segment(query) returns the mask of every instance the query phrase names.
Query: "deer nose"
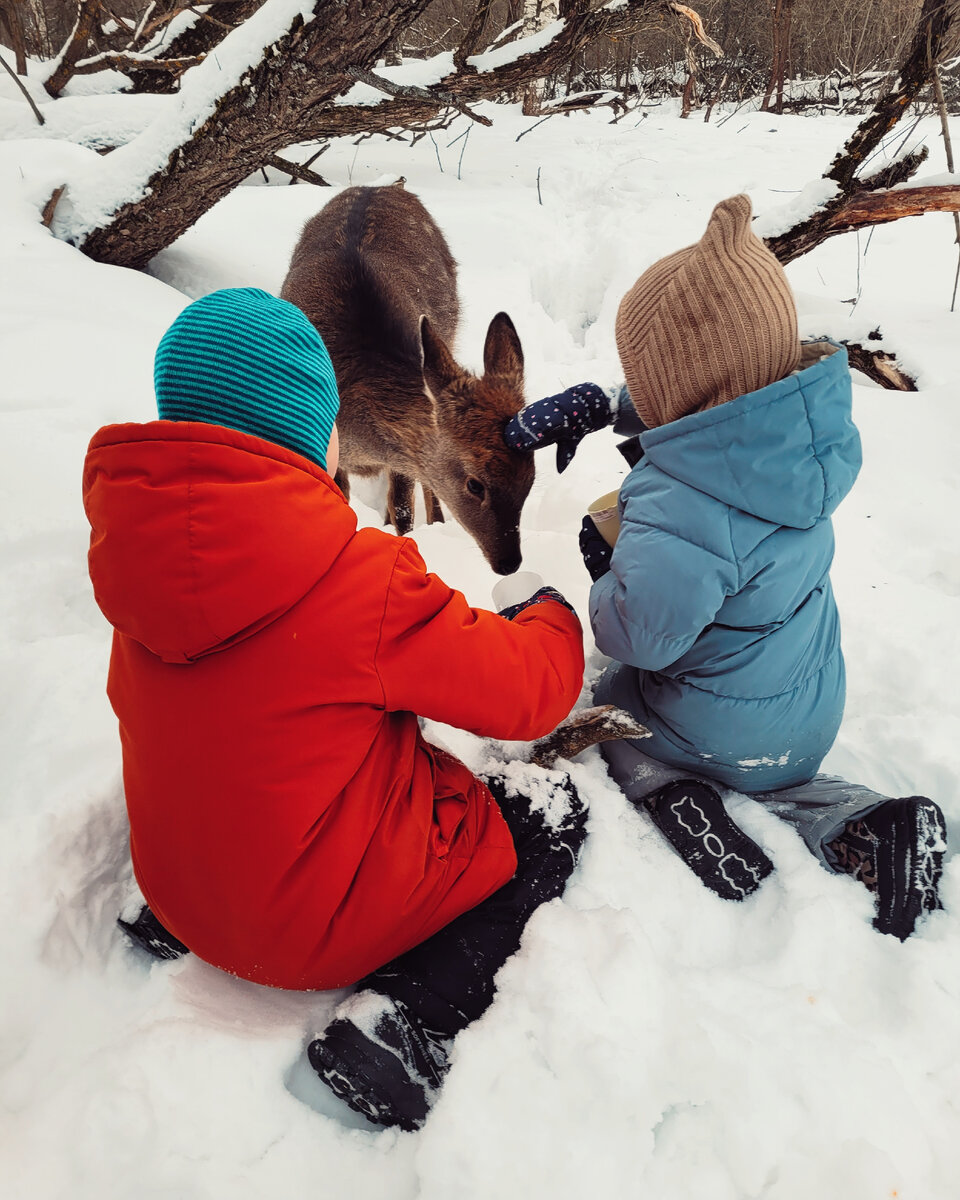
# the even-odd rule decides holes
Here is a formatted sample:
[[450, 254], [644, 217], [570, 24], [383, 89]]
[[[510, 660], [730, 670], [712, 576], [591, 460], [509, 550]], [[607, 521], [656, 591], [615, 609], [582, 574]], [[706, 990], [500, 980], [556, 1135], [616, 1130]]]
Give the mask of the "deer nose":
[[502, 554], [493, 565], [495, 572], [501, 575], [509, 575], [515, 573], [521, 565], [522, 559], [521, 551], [517, 550], [506, 554]]

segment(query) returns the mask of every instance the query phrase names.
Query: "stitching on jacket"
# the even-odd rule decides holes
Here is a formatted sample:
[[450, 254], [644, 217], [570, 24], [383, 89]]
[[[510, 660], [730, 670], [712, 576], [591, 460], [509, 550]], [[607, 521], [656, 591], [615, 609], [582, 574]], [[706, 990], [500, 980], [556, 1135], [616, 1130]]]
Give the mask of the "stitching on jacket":
[[827, 482], [825, 469], [816, 450], [813, 422], [806, 392], [801, 386], [800, 392], [810, 433], [810, 448], [811, 454], [821, 473], [821, 505], [818, 520], [823, 518], [826, 510], [827, 490]]
[[[712, 557], [735, 567], [738, 565], [735, 558], [727, 558], [724, 554], [699, 543], [681, 533], [668, 529], [643, 518], [630, 517], [630, 524], [642, 528], [647, 528], [689, 545]], [[723, 505], [727, 509], [728, 521], [730, 513], [731, 506]], [[730, 548], [732, 553], [733, 548], [731, 539]], [[722, 500], [716, 503], [723, 504]]]
[[394, 578], [399, 564], [400, 558], [408, 543], [408, 539], [401, 537], [395, 559], [385, 591], [383, 608], [379, 624], [376, 644], [373, 658], [374, 670], [381, 689], [384, 710], [388, 711], [387, 699], [384, 684], [380, 674], [378, 661], [387, 607], [392, 589]]

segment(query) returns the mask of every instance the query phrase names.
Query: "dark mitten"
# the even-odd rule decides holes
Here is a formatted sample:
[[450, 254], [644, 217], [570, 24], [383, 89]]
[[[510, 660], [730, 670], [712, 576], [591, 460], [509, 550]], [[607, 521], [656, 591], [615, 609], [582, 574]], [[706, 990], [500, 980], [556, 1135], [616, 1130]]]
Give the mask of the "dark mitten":
[[591, 518], [588, 516], [583, 519], [579, 537], [579, 545], [584, 562], [593, 582], [597, 582], [610, 568], [612, 549], [599, 533], [596, 526]]
[[587, 433], [609, 426], [613, 421], [615, 415], [608, 395], [597, 384], [586, 382], [574, 386], [556, 395], [545, 398], [528, 405], [506, 423], [504, 435], [507, 445], [518, 451], [529, 451], [553, 444], [557, 446], [557, 472], [563, 472], [574, 456], [578, 444]]
[[533, 596], [522, 602], [507, 607], [499, 611], [499, 615], [508, 620], [512, 620], [520, 613], [537, 604], [547, 601], [554, 601], [561, 604], [576, 615], [575, 609], [557, 590], [551, 587], [542, 587]]

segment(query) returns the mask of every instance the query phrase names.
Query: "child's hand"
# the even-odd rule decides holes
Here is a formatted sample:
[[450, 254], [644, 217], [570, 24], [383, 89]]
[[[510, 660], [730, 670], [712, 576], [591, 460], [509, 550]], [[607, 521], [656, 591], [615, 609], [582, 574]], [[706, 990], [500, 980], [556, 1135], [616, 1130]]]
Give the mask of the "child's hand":
[[593, 521], [589, 516], [584, 516], [579, 537], [580, 550], [586, 567], [594, 583], [610, 569], [612, 549], [602, 537]]
[[551, 444], [557, 444], [557, 470], [562, 473], [572, 460], [579, 443], [587, 433], [606, 427], [613, 423], [615, 415], [610, 399], [604, 390], [594, 383], [586, 382], [574, 386], [556, 395], [534, 402], [523, 409], [506, 424], [504, 436], [508, 446], [519, 451], [535, 450]]
[[555, 589], [547, 586], [539, 589], [531, 597], [524, 601], [499, 610], [499, 615], [508, 620], [512, 620], [522, 612], [530, 607], [545, 601], [554, 601], [561, 604], [576, 615], [574, 607]]

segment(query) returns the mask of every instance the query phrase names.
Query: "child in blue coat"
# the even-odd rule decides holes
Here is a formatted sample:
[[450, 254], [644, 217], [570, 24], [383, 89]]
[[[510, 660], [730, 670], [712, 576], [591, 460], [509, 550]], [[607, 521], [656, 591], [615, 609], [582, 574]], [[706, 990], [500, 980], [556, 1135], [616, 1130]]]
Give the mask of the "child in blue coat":
[[525, 448], [556, 442], [561, 470], [586, 432], [612, 423], [618, 432], [639, 434], [635, 464], [619, 493], [621, 529], [612, 553], [588, 519], [581, 530], [581, 547], [593, 580], [589, 610], [598, 648], [614, 660], [599, 683], [594, 698], [626, 709], [652, 732], [644, 742], [608, 743], [605, 751], [612, 774], [631, 800], [641, 805], [708, 886], [728, 898], [743, 898], [773, 869], [765, 853], [731, 821], [713, 784], [755, 795], [792, 822], [827, 868], [852, 873], [877, 895], [877, 928], [905, 939], [922, 913], [939, 906], [937, 890], [946, 839], [942, 812], [924, 796], [893, 799], [817, 772], [839, 729], [846, 692], [839, 623], [828, 574], [835, 548], [830, 517], [855, 480], [861, 463], [860, 439], [851, 418], [851, 381], [845, 350], [830, 342], [799, 344], [795, 303], [782, 267], [751, 230], [751, 201], [738, 195], [716, 206], [702, 240], [655, 263], [622, 299], [615, 331], [627, 387], [615, 398], [587, 383], [524, 409], [506, 428], [509, 444]]

